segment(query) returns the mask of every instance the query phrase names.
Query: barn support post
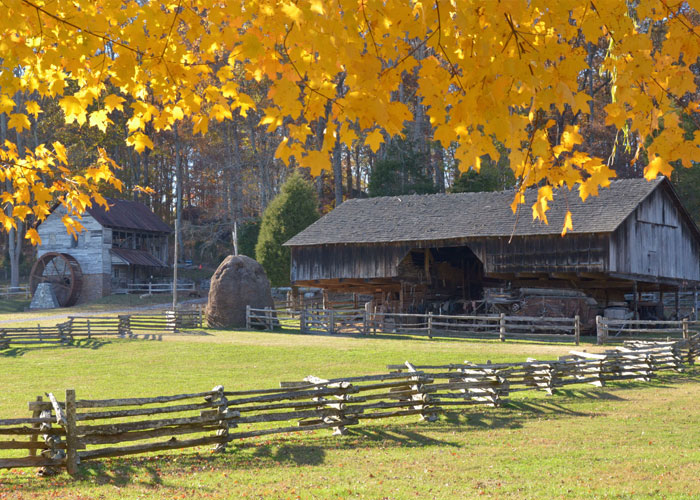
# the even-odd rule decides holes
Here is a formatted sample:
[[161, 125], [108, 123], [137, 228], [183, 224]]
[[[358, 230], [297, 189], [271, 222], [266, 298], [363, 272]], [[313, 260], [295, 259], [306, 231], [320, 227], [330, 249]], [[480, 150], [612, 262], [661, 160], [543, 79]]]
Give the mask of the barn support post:
[[574, 325], [575, 345], [579, 346], [580, 341], [580, 334], [581, 330], [580, 317], [579, 315], [576, 315], [574, 319]]
[[500, 315], [499, 322], [499, 338], [501, 342], [505, 342], [506, 338], [506, 322], [505, 313], [501, 313]]
[[639, 297], [638, 290], [637, 281], [633, 281], [633, 318], [636, 320], [640, 319], [639, 318]]
[[675, 295], [675, 316], [676, 320], [680, 320], [680, 288], [676, 288]]

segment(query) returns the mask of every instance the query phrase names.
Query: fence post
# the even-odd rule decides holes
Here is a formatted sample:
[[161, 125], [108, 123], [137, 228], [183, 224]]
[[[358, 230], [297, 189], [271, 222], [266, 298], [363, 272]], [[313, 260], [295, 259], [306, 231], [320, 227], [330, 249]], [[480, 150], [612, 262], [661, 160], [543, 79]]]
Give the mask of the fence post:
[[85, 321], [87, 321], [87, 327], [88, 339], [91, 339], [90, 319], [89, 318]]
[[249, 330], [251, 329], [251, 316], [250, 318], [251, 310], [250, 305], [246, 305], [246, 329]]
[[367, 309], [365, 308], [363, 311], [363, 334], [367, 336], [369, 332], [368, 317]]
[[[42, 410], [35, 408], [32, 413], [32, 418], [40, 418]], [[39, 434], [33, 434], [30, 438], [30, 442], [34, 443], [38, 443]], [[37, 448], [32, 448], [28, 451], [30, 456], [36, 456], [37, 452]], [[31, 426], [35, 429], [39, 430], [41, 425], [40, 423], [36, 423]], [[43, 401], [43, 397], [38, 395], [35, 401], [39, 403]]]
[[689, 339], [689, 327], [688, 320], [687, 318], [683, 318], [682, 323], [682, 327], [683, 339]]
[[273, 330], [272, 312], [271, 308], [269, 306], [265, 308], [266, 312], [265, 314], [266, 318], [266, 326], [268, 330]]
[[216, 432], [216, 437], [222, 437], [222, 441], [216, 444], [212, 451], [215, 452], [221, 452], [225, 451], [228, 442], [229, 430], [229, 423], [227, 419], [228, 415], [228, 401], [224, 394], [224, 387], [220, 385], [213, 388], [211, 392], [217, 392], [217, 396], [208, 396], [205, 399], [216, 397], [216, 405], [217, 403], [216, 412], [217, 416], [221, 418], [216, 424], [220, 427]]
[[67, 452], [66, 455], [66, 465], [67, 471], [71, 476], [75, 476], [79, 470], [77, 468], [80, 461], [78, 453], [79, 443], [76, 427], [76, 403], [75, 390], [71, 389], [66, 389], [66, 426], [65, 424]]
[[597, 344], [601, 345], [605, 343], [607, 339], [605, 338], [607, 337], [603, 320], [603, 316], [597, 315], [596, 318], [596, 322]]
[[43, 342], [43, 338], [41, 329], [41, 325], [39, 324], [37, 324], [38, 334], [40, 343], [41, 342]]
[[580, 340], [580, 334], [581, 330], [580, 317], [579, 315], [576, 315], [574, 319], [574, 325], [575, 341], [575, 345], [579, 346]]
[[433, 329], [433, 313], [429, 311], [427, 321], [428, 335], [429, 339], [432, 339]]
[[501, 342], [505, 342], [506, 338], [506, 324], [505, 313], [501, 313], [500, 315], [499, 324], [499, 338]]
[[307, 315], [306, 309], [302, 303], [302, 307], [299, 314], [299, 323], [300, 333], [306, 333], [306, 313]]
[[335, 311], [332, 309], [329, 310], [328, 333], [330, 334], [334, 334], [335, 332]]

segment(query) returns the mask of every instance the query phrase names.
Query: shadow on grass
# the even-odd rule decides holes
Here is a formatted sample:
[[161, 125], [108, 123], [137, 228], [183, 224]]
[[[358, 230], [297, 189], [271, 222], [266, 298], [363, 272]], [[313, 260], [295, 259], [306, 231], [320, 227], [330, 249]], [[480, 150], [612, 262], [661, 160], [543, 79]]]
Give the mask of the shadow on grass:
[[88, 349], [98, 349], [106, 345], [112, 343], [108, 340], [95, 338], [85, 339], [76, 339], [64, 345], [58, 344], [37, 344], [24, 347], [11, 347], [8, 349], [0, 350], [0, 357], [19, 357], [31, 352], [50, 350], [71, 348]]

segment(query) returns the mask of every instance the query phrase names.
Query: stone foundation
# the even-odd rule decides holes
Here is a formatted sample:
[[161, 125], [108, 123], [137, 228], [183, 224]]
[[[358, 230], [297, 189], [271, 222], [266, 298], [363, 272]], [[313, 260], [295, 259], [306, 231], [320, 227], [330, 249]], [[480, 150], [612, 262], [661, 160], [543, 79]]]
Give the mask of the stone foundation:
[[84, 274], [82, 289], [77, 303], [82, 304], [93, 301], [110, 294], [111, 292], [111, 277], [107, 274]]

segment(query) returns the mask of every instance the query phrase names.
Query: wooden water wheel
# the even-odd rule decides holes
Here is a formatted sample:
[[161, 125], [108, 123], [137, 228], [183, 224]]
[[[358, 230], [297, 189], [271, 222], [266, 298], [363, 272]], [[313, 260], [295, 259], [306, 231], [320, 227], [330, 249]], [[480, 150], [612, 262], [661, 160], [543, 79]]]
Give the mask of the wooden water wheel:
[[62, 307], [69, 307], [75, 305], [81, 293], [83, 278], [81, 267], [75, 258], [68, 254], [54, 252], [50, 252], [41, 256], [34, 265], [31, 271], [29, 284], [32, 295], [34, 294], [39, 283], [47, 282], [51, 284], [59, 304]]

